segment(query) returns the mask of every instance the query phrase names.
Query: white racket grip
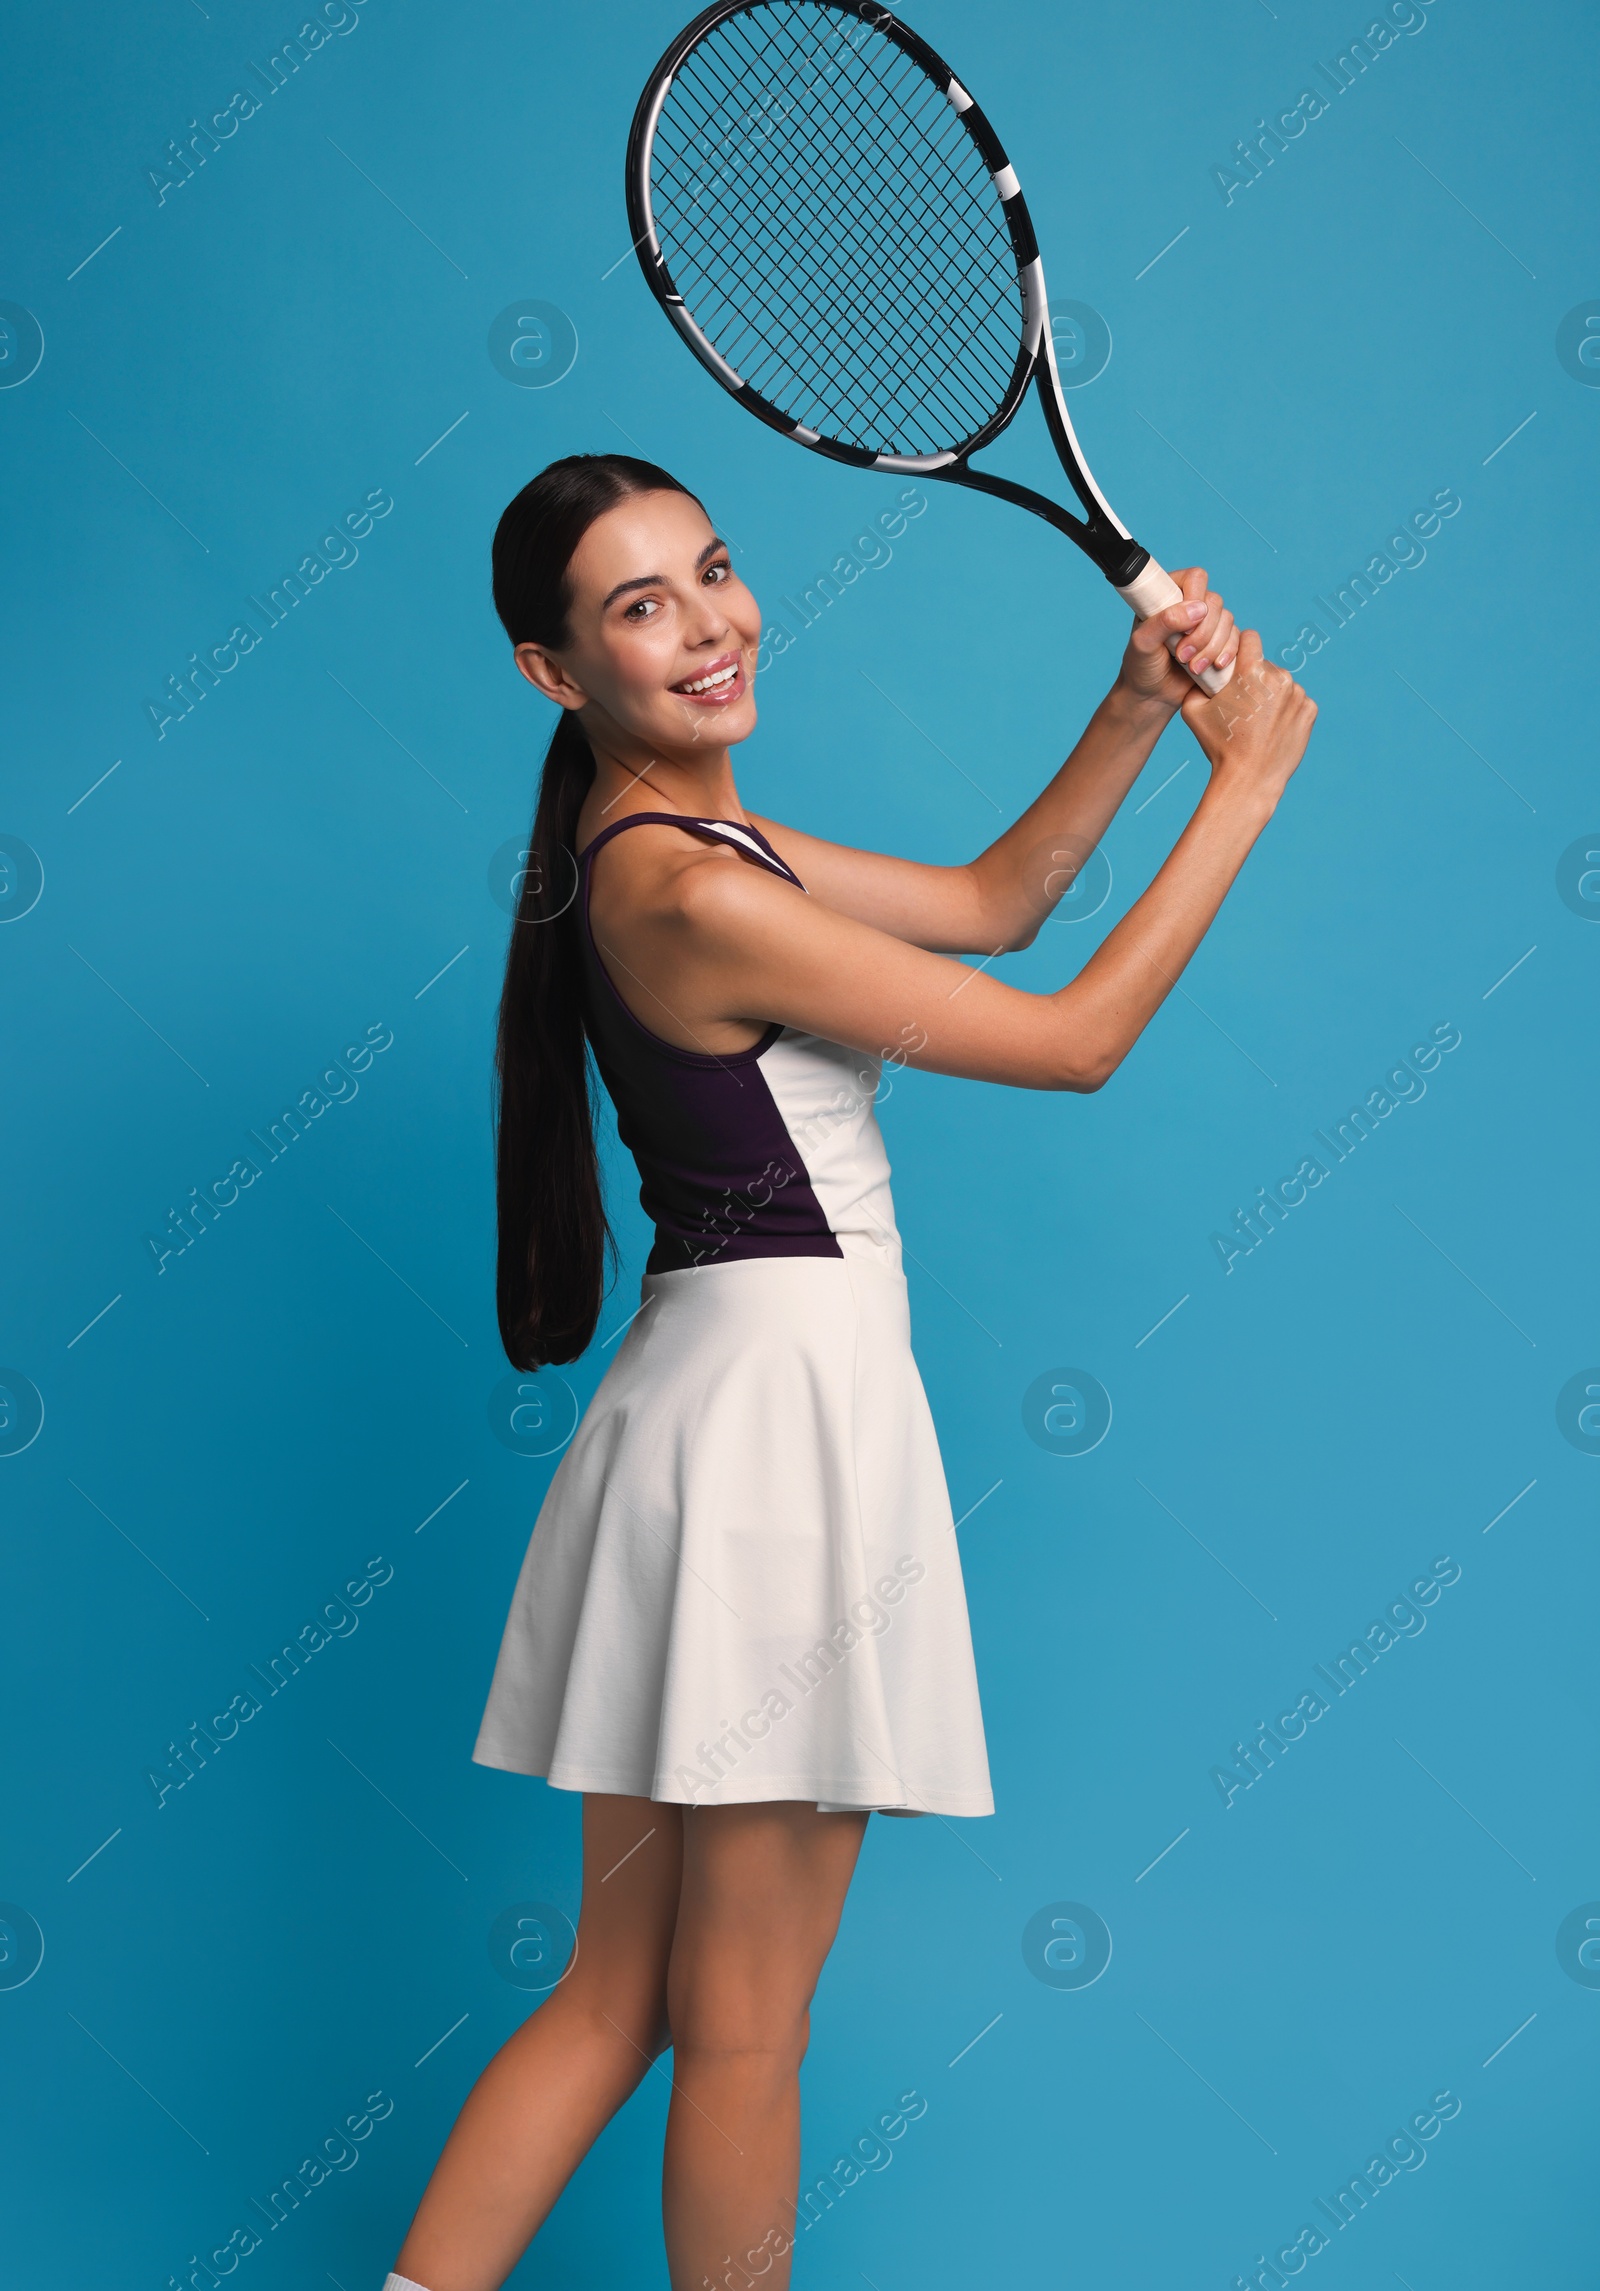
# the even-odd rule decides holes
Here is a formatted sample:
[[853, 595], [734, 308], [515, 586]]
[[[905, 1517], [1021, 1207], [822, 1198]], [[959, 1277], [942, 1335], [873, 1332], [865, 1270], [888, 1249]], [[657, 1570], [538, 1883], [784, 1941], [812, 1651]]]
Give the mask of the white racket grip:
[[[1141, 621], [1182, 601], [1182, 590], [1152, 556], [1134, 581], [1117, 591]], [[1232, 677], [1237, 661], [1236, 653], [1225, 669], [1219, 669], [1213, 664], [1194, 680], [1209, 694], [1214, 695], [1224, 689]], [[1185, 636], [1181, 632], [1168, 635], [1168, 650], [1174, 652]]]

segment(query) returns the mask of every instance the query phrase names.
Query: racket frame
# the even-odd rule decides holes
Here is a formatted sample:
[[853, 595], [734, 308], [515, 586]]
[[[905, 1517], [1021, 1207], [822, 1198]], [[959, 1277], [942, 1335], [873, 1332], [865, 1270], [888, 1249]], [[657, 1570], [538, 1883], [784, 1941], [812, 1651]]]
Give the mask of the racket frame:
[[[648, 288], [698, 360], [756, 418], [809, 450], [853, 467], [923, 476], [981, 491], [1029, 511], [1065, 534], [1089, 557], [1141, 618], [1181, 600], [1181, 591], [1115, 514], [1090, 471], [1068, 412], [1050, 331], [1044, 273], [1037, 238], [1015, 171], [987, 115], [934, 48], [874, 0], [810, 0], [842, 17], [858, 20], [900, 49], [950, 105], [976, 146], [1001, 199], [1023, 305], [1021, 338], [1013, 371], [998, 407], [979, 431], [936, 455], [896, 456], [826, 438], [782, 411], [733, 368], [697, 324], [672, 276], [655, 227], [650, 174], [657, 125], [678, 70], [709, 33], [734, 16], [755, 14], [771, 0], [715, 0], [671, 42], [647, 80], [630, 128], [625, 165], [626, 204], [633, 245]], [[1048, 432], [1084, 514], [1081, 518], [1032, 487], [971, 467], [971, 457], [1002, 434], [1019, 410], [1031, 384], [1036, 389]], [[1197, 680], [1210, 692], [1221, 688], [1232, 675], [1233, 661], [1224, 672], [1209, 667]]]

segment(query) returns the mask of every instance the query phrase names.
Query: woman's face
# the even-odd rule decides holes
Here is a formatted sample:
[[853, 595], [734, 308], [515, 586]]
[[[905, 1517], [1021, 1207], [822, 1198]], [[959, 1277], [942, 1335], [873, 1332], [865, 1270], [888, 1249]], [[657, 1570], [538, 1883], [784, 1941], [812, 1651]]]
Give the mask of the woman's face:
[[527, 643], [516, 649], [523, 675], [563, 705], [578, 707], [590, 739], [625, 755], [642, 746], [651, 756], [721, 748], [749, 737], [756, 720], [753, 680], [762, 621], [756, 600], [732, 569], [726, 545], [717, 537], [698, 503], [685, 494], [661, 491], [629, 496], [590, 525], [570, 562], [569, 582], [573, 598], [567, 642], [559, 651]]

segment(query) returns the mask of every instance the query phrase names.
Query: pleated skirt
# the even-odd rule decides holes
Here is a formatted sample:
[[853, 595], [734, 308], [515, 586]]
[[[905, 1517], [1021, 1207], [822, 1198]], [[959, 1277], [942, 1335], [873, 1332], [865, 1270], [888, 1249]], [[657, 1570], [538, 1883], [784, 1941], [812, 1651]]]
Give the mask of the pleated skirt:
[[905, 1278], [870, 1255], [757, 1259], [644, 1276], [641, 1306], [550, 1483], [517, 1581], [473, 1758], [572, 1790], [627, 1794], [691, 1805], [798, 1799], [826, 1809], [987, 1816], [993, 1804], [961, 1566], [936, 1434], [911, 1349]]

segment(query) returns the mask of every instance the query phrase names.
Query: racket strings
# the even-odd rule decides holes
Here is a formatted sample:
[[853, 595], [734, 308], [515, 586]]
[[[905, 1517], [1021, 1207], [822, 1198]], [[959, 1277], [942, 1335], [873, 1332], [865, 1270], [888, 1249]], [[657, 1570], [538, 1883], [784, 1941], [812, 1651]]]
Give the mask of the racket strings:
[[[824, 282], [834, 289], [820, 304], [816, 296], [799, 295], [799, 314], [814, 326], [823, 325], [837, 338], [841, 331], [840, 323], [848, 305], [859, 309], [862, 288], [880, 294], [894, 277], [889, 263], [864, 264], [856, 262], [848, 296], [841, 281]], [[800, 202], [798, 214], [793, 201], [786, 211], [769, 198], [756, 214], [757, 225], [769, 236], [783, 228], [791, 238], [801, 236], [796, 224], [808, 225], [822, 252], [836, 260], [845, 249], [838, 232], [829, 230], [827, 209], [818, 198]], [[862, 173], [865, 162], [876, 155], [864, 146], [858, 134], [842, 149], [840, 137], [836, 131], [827, 158], [835, 164], [845, 160]], [[852, 362], [847, 355], [844, 362], [849, 380], [859, 389], [868, 380], [886, 344], [870, 338], [863, 347], [871, 356]], [[914, 268], [920, 251], [903, 224], [896, 222], [889, 235], [889, 246]], [[987, 378], [988, 392], [1002, 389], [1010, 376], [1007, 364], [991, 359]], [[902, 58], [900, 81], [913, 80], [925, 95], [932, 93], [921, 74]], [[990, 311], [1010, 300], [1011, 279], [1008, 274], [999, 284], [999, 291], [988, 298]], [[718, 94], [725, 99], [734, 94], [729, 82], [713, 69], [710, 73]], [[953, 124], [953, 116], [938, 96], [934, 96], [935, 117]], [[720, 250], [726, 259], [744, 251], [722, 234]], [[771, 375], [762, 369], [753, 369], [746, 375], [759, 389], [765, 381], [770, 385]], [[771, 298], [758, 296], [765, 314], [770, 320], [775, 314]], [[935, 396], [935, 390], [924, 389], [920, 396], [925, 404]], [[970, 401], [958, 410], [969, 417], [975, 410]], [[873, 106], [880, 120], [884, 117], [881, 105]], [[859, 124], [854, 121], [845, 121], [845, 127]], [[801, 75], [792, 74], [791, 86]], [[979, 414], [988, 410], [984, 403]], [[833, 122], [837, 132], [841, 123]], [[959, 213], [951, 220], [960, 221]]]
[[[815, 334], [825, 335], [838, 345], [843, 380], [856, 393], [869, 389], [882, 369], [883, 356], [893, 347], [883, 328], [876, 327], [853, 345], [849, 339], [849, 321], [859, 324], [861, 295], [885, 297], [896, 276], [892, 264], [885, 259], [869, 267], [858, 264], [848, 293], [840, 281], [813, 270], [794, 299], [794, 314]], [[986, 377], [990, 387], [977, 402], [954, 402], [940, 389], [938, 376], [931, 377], [919, 393], [918, 403], [924, 411], [936, 406], [935, 423], [941, 434], [963, 435], [981, 420], [1009, 378], [1009, 367], [991, 360]], [[797, 224], [808, 224], [822, 252], [837, 258], [845, 244], [830, 227], [826, 209], [815, 201], [785, 209], [768, 199], [757, 216], [767, 235], [798, 236]], [[768, 324], [757, 330], [761, 352], [742, 366], [746, 379], [768, 396], [785, 363], [772, 331], [782, 324], [783, 314], [744, 271], [745, 282]], [[902, 226], [895, 226], [888, 240], [889, 249], [914, 268], [919, 250]], [[737, 264], [743, 249], [724, 235], [719, 246], [724, 258]], [[737, 322], [737, 315], [712, 285], [707, 287], [712, 303]]]
[[[785, 399], [792, 413], [809, 415], [810, 426], [826, 430], [851, 430], [849, 422], [831, 417], [826, 397], [821, 412], [811, 403], [796, 401], [789, 380], [790, 359], [785, 355], [796, 317], [804, 326], [839, 337], [850, 313], [843, 295], [810, 298], [800, 312], [783, 312], [753, 289], [747, 266], [742, 266], [755, 308], [723, 312], [740, 338], [723, 344], [749, 381], [770, 399]], [[840, 360], [845, 396], [880, 398], [884, 359], [894, 346], [887, 340], [870, 336]], [[944, 418], [934, 420], [937, 438], [962, 437], [987, 414], [989, 400], [954, 402], [940, 392], [934, 379], [915, 392], [916, 403], [923, 408], [941, 405]], [[715, 337], [726, 332], [703, 306], [699, 314]], [[879, 282], [866, 278], [859, 283], [871, 291]], [[1003, 373], [992, 378], [1003, 387]], [[836, 393], [832, 413], [839, 412]], [[726, 249], [737, 258], [738, 249]]]
[[[928, 242], [913, 239], [903, 217], [885, 210], [887, 256], [898, 256], [911, 288], [927, 297], [937, 294], [943, 283], [939, 271], [930, 265]], [[881, 257], [859, 266], [848, 296], [839, 281], [831, 282], [831, 301], [811, 314], [834, 335], [840, 334], [847, 308], [859, 306], [862, 288], [881, 293], [894, 284], [897, 275], [892, 260]], [[934, 375], [921, 391], [919, 403], [926, 409], [938, 401], [942, 426], [949, 430], [953, 417], [958, 430], [987, 412], [992, 396], [1003, 390], [1010, 377], [1010, 358], [987, 361], [987, 386], [978, 403], [953, 404]], [[873, 329], [877, 338], [859, 346], [852, 361], [848, 341], [843, 344], [846, 376], [858, 389], [870, 383], [876, 364], [862, 352], [881, 353], [890, 347], [881, 328]], [[899, 81], [926, 96], [929, 84], [908, 60], [899, 58]], [[877, 154], [856, 135], [846, 156], [863, 168]], [[990, 306], [997, 308], [1009, 298], [1012, 283], [1008, 269]], [[813, 201], [808, 211], [828, 239], [827, 210]], [[935, 120], [941, 126], [954, 119], [941, 98], [933, 97]], [[836, 231], [832, 235], [832, 252], [840, 252], [843, 244]], [[859, 124], [849, 119], [841, 124], [844, 130]], [[950, 220], [959, 226], [964, 219], [957, 213]], [[965, 143], [964, 132], [957, 127], [956, 134]], [[873, 105], [881, 120], [882, 106]]]
[[827, 437], [874, 451], [916, 455], [955, 449], [984, 427], [1004, 401], [1016, 369], [1022, 322], [1021, 295], [1003, 209], [980, 153], [940, 90], [897, 45], [855, 22], [847, 40], [841, 14], [815, 0], [778, 0], [722, 22], [683, 62], [658, 117], [651, 174], [657, 236], [687, 310], [722, 357], [782, 413]]
[[[807, 198], [802, 185], [771, 181], [748, 185], [750, 212], [744, 229], [738, 232], [708, 216], [704, 224], [726, 266], [739, 265], [737, 272], [770, 320], [779, 321], [781, 308], [762, 288], [760, 274], [752, 275], [744, 263], [751, 234], [768, 239], [781, 234], [792, 243], [800, 243], [806, 253], [836, 263], [846, 252], [846, 243], [830, 225], [827, 209], [815, 196]], [[847, 304], [841, 283], [814, 267], [795, 280], [789, 297], [799, 317], [814, 326], [836, 327]], [[719, 293], [714, 281], [706, 272], [707, 291], [714, 297]], [[736, 306], [721, 297], [725, 309], [736, 315]], [[875, 277], [864, 283], [879, 284]]]
[[[797, 328], [813, 338], [824, 334], [833, 342], [845, 398], [880, 397], [885, 364], [895, 351], [891, 325], [862, 324], [876, 304], [886, 303], [896, 284], [892, 261], [852, 262], [848, 282], [825, 275], [841, 268], [842, 241], [828, 230], [826, 212], [816, 203], [791, 203], [784, 209], [768, 205], [760, 218], [767, 228], [799, 241], [809, 236], [813, 292], [790, 296], [787, 310], [762, 291], [745, 247], [721, 235], [719, 251], [740, 277], [751, 308], [737, 310], [710, 290], [737, 332], [753, 331], [759, 354], [752, 360], [749, 345], [739, 341], [724, 346], [749, 380], [768, 397], [786, 397], [784, 384], [793, 362], [789, 352]], [[934, 425], [939, 438], [961, 437], [980, 424], [1009, 378], [1003, 360], [992, 360], [979, 398], [964, 394], [954, 400], [939, 388], [939, 377], [931, 374], [915, 394], [918, 405], [942, 409]], [[887, 233], [886, 247], [909, 265], [917, 250], [907, 235], [899, 230]], [[836, 428], [825, 413], [812, 415], [812, 426]], [[1005, 300], [1003, 295], [990, 298], [992, 309]]]
[[[818, 196], [805, 197], [805, 185], [798, 180], [786, 186], [793, 195], [786, 210], [783, 205], [784, 181], [776, 175], [768, 185], [752, 181], [753, 221], [757, 230], [769, 236], [782, 226], [798, 238], [805, 225], [825, 256], [836, 262], [847, 252], [846, 242], [830, 223], [828, 209]], [[847, 305], [843, 284], [811, 272], [801, 277], [796, 297], [803, 315], [815, 321], [836, 324]], [[858, 166], [864, 156], [859, 139], [847, 153], [839, 151], [837, 134], [834, 148], [824, 156], [833, 163], [843, 158]], [[889, 274], [881, 263], [871, 277], [851, 283], [881, 285]], [[807, 287], [820, 287], [827, 298], [819, 308], [815, 296], [807, 296]], [[724, 238], [723, 252], [732, 252], [732, 242]], [[727, 81], [720, 82], [722, 92], [729, 92]]]
[[[891, 143], [903, 129], [889, 104], [911, 113], [927, 144], [927, 157], [944, 163], [947, 210], [943, 220], [961, 229], [965, 216], [948, 206], [949, 193], [969, 194], [971, 186], [950, 163], [951, 151], [970, 160], [970, 147], [943, 98], [904, 54], [891, 48], [884, 59], [889, 69], [881, 89], [868, 77], [855, 82], [854, 92], [862, 106], [861, 114], [841, 116], [836, 123], [842, 133], [868, 124], [864, 115], [870, 114], [880, 135]], [[873, 143], [857, 133], [846, 156], [860, 165], [874, 157]]]
[[[945, 245], [958, 237], [967, 243], [956, 250], [969, 259], [974, 249], [966, 212], [948, 196], [952, 188], [960, 199], [970, 204], [973, 172], [984, 195], [990, 193], [989, 177], [976, 161], [972, 145], [941, 94], [901, 51], [881, 42], [889, 69], [887, 93], [912, 119], [927, 141], [928, 155], [942, 162], [945, 197], [937, 220], [945, 234]], [[831, 168], [843, 164], [868, 178], [883, 140], [905, 132], [881, 99], [877, 88], [869, 78], [858, 89], [877, 124], [877, 137], [862, 133], [859, 114], [823, 122], [835, 130], [825, 157]], [[919, 244], [890, 209], [880, 205], [875, 212], [891, 225], [890, 242], [913, 272], [925, 273], [906, 282], [926, 298], [943, 283], [940, 273], [929, 266], [926, 240]], [[889, 263], [857, 261], [850, 285], [849, 305], [861, 309], [861, 287], [881, 293], [895, 278]], [[981, 404], [961, 403], [959, 413], [968, 416], [986, 414], [991, 393], [1004, 389], [1013, 359], [991, 360]], [[1012, 298], [1013, 280], [1008, 260], [988, 304], [991, 311]], [[841, 291], [822, 315], [836, 328], [847, 299]], [[949, 162], [952, 149], [968, 161], [965, 181]], [[888, 343], [876, 338], [867, 344], [874, 367]], [[792, 69], [796, 60], [813, 63], [815, 51], [799, 60], [789, 42], [791, 81], [801, 76]], [[807, 211], [810, 220], [825, 222], [826, 211], [814, 200]], [[919, 393], [925, 405], [937, 396], [937, 379]], [[849, 377], [858, 387], [869, 378], [859, 362]], [[830, 252], [839, 253], [837, 233]]]

